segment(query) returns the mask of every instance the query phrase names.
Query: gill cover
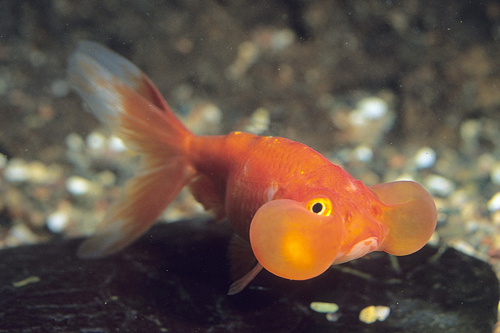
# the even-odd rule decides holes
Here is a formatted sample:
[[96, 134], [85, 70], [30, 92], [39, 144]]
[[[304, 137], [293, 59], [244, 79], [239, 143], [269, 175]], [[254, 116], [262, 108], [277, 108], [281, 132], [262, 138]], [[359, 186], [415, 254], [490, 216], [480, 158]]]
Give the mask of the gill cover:
[[250, 243], [255, 256], [259, 262], [265, 269], [278, 276], [294, 280], [303, 280], [312, 278], [321, 274], [331, 266], [337, 255], [340, 247], [343, 233], [343, 222], [341, 216], [334, 210], [329, 211], [327, 215], [309, 210], [301, 203], [286, 199], [271, 201], [263, 205], [256, 213], [250, 225]]

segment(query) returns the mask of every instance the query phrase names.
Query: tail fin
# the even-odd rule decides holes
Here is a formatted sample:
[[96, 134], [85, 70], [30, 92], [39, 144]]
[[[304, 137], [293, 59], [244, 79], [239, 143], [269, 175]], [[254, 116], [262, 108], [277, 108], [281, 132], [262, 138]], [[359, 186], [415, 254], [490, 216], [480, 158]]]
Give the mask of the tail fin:
[[386, 205], [383, 209], [381, 218], [387, 227], [387, 235], [380, 246], [379, 250], [395, 255], [407, 255], [417, 251], [425, 245], [430, 238], [435, 229], [437, 221], [437, 213], [435, 204], [430, 194], [421, 186], [417, 183], [412, 181], [396, 181], [394, 182], [374, 185], [369, 188], [375, 193], [382, 203]]
[[129, 61], [100, 45], [92, 42], [80, 42], [77, 49], [68, 60], [68, 77], [71, 85], [88, 105], [99, 120], [110, 125], [129, 147], [142, 155], [138, 174], [126, 184], [120, 197], [113, 204], [104, 219], [99, 225], [96, 234], [82, 244], [79, 249], [79, 255], [83, 257], [98, 257], [113, 254], [134, 241], [147, 230], [187, 183], [195, 176], [196, 172], [187, 160], [186, 153], [187, 146], [193, 135], [175, 116], [148, 77]]

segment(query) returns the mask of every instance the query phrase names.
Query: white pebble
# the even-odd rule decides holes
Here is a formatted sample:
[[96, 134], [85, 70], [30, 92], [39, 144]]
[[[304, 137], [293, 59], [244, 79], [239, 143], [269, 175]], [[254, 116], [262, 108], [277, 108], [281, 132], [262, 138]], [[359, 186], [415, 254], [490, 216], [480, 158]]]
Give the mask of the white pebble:
[[250, 122], [246, 127], [245, 125], [245, 131], [247, 131], [251, 133], [259, 135], [269, 129], [270, 121], [270, 116], [268, 110], [264, 108], [260, 107], [251, 115]]
[[100, 133], [96, 132], [93, 132], [88, 135], [86, 139], [86, 143], [89, 148], [93, 150], [103, 150], [106, 146], [106, 137]]
[[364, 145], [361, 145], [354, 149], [352, 153], [355, 159], [362, 162], [368, 162], [372, 161], [373, 155], [372, 149]]
[[9, 246], [17, 246], [20, 244], [29, 244], [36, 243], [38, 240], [37, 236], [32, 232], [30, 228], [24, 224], [15, 224], [9, 231], [10, 240], [6, 238], [6, 244]]
[[122, 139], [116, 136], [111, 136], [108, 143], [108, 146], [111, 151], [119, 153], [123, 152], [127, 150], [127, 148]]
[[377, 320], [380, 321], [385, 321], [389, 315], [390, 313], [390, 308], [386, 306], [376, 306], [375, 309], [376, 307]]
[[294, 32], [292, 30], [288, 29], [283, 29], [274, 33], [272, 37], [272, 43], [271, 47], [276, 50], [282, 50], [286, 48], [294, 42], [295, 36]]
[[500, 185], [500, 164], [496, 164], [492, 169], [490, 173], [490, 177], [492, 182], [497, 185]]
[[337, 322], [341, 316], [341, 313], [337, 312], [333, 312], [335, 313], [326, 313], [326, 319], [331, 322]]
[[3, 175], [5, 179], [9, 182], [23, 182], [28, 180], [30, 175], [29, 174], [29, 168], [25, 161], [17, 158], [11, 160], [7, 165], [4, 171]]
[[216, 125], [220, 124], [220, 123], [222, 119], [222, 111], [216, 105], [209, 103], [202, 109], [202, 121], [210, 123]]
[[494, 211], [500, 210], [500, 192], [497, 192], [488, 202], [487, 204], [488, 210], [493, 212]]
[[429, 175], [425, 180], [426, 186], [431, 193], [445, 197], [452, 193], [455, 190], [456, 186], [453, 181], [438, 175]]
[[368, 121], [367, 117], [365, 117], [365, 116], [361, 110], [357, 109], [358, 110], [355, 110], [349, 114], [349, 122], [354, 126], [364, 126]]
[[63, 211], [57, 211], [48, 216], [46, 222], [47, 227], [51, 232], [55, 233], [59, 233], [63, 231], [67, 225], [69, 221], [69, 218], [67, 213]]
[[69, 192], [74, 195], [77, 196], [83, 195], [87, 193], [91, 187], [91, 183], [88, 180], [81, 177], [75, 176], [70, 176], [66, 181], [66, 187], [68, 191]]
[[366, 118], [373, 120], [382, 118], [388, 112], [389, 108], [387, 102], [382, 99], [378, 97], [370, 97], [362, 99], [357, 106], [358, 108]]
[[403, 173], [394, 179], [389, 180], [392, 181], [415, 181], [415, 179], [411, 175], [407, 173]]
[[422, 169], [431, 167], [435, 164], [436, 160], [436, 153], [432, 148], [428, 147], [424, 147], [420, 149], [416, 153], [415, 157], [415, 161], [417, 168]]

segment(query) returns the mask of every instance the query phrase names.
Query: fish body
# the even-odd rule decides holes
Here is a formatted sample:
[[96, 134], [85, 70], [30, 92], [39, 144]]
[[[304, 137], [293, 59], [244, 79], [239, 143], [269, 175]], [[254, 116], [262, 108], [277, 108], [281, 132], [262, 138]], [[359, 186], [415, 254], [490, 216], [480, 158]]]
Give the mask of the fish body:
[[[353, 217], [372, 213], [380, 202], [371, 190], [360, 181], [353, 179], [349, 174], [317, 152], [303, 144], [279, 137], [266, 137], [240, 132], [233, 132], [224, 136], [208, 137], [204, 136], [196, 137], [191, 143], [190, 156], [196, 169], [205, 175], [212, 175], [213, 185], [219, 184], [217, 196], [224, 202], [225, 213], [238, 235], [248, 240], [251, 221], [258, 209], [266, 203], [273, 200], [288, 199], [305, 204], [312, 199], [323, 196], [336, 205], [336, 210], [343, 220], [359, 221], [362, 219]], [[351, 234], [349, 238], [346, 234], [339, 254], [348, 253], [350, 245], [357, 240], [361, 241], [363, 236]], [[371, 231], [383, 234], [384, 225], [375, 222]], [[368, 232], [369, 228], [347, 228], [345, 234], [354, 230]]]
[[368, 187], [320, 154], [303, 144], [279, 137], [266, 137], [240, 132], [235, 132], [219, 136], [197, 136], [190, 132], [175, 116], [149, 78], [132, 63], [104, 47], [92, 42], [81, 42], [69, 60], [68, 73], [69, 82], [89, 106], [95, 116], [103, 122], [108, 123], [127, 144], [142, 156], [139, 172], [125, 186], [120, 197], [113, 204], [95, 234], [80, 246], [79, 253], [82, 257], [99, 257], [115, 253], [134, 241], [148, 229], [184, 186], [188, 186], [197, 200], [214, 213], [217, 219], [228, 218], [236, 233], [230, 249], [235, 275], [238, 279], [230, 288], [229, 294], [239, 293], [264, 268], [283, 278], [302, 280], [314, 277], [322, 273], [332, 265], [358, 258], [372, 251], [383, 251], [397, 255], [411, 254], [421, 248], [431, 236], [436, 226], [436, 208], [431, 196], [417, 183], [409, 181], [380, 184]]

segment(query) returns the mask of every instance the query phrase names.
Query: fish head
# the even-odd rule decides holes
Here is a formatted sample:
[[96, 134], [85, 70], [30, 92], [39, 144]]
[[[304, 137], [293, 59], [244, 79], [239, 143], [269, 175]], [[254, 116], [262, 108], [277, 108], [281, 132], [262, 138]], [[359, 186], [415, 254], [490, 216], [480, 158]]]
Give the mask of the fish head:
[[343, 236], [344, 225], [335, 202], [325, 196], [315, 196], [303, 202], [287, 199], [279, 199], [270, 201], [261, 206], [253, 217], [250, 227], [250, 243], [255, 256], [259, 262], [265, 269], [278, 276], [294, 280], [305, 280], [318, 276], [331, 266], [338, 254]]
[[344, 224], [344, 234], [341, 249], [333, 264], [338, 264], [359, 258], [372, 251], [382, 251], [394, 255], [402, 256], [416, 252], [427, 243], [435, 229], [437, 220], [437, 214], [434, 202], [430, 194], [421, 186], [417, 183], [412, 181], [397, 181], [364, 187], [354, 199], [341, 204]]

